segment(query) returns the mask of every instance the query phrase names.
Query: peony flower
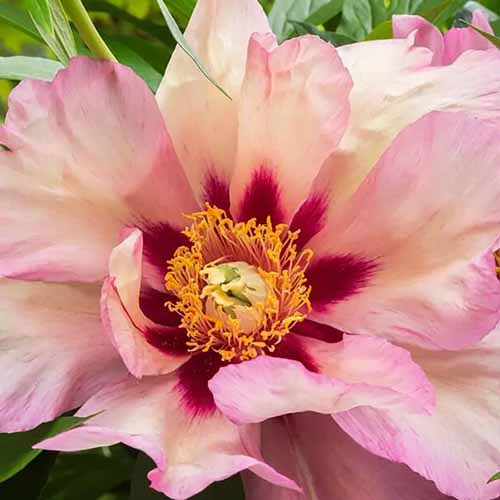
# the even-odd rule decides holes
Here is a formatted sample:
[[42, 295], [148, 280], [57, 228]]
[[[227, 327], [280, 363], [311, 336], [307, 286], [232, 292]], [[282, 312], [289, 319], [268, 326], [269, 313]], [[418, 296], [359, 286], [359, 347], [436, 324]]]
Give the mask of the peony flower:
[[[407, 38], [410, 34], [414, 33], [414, 45], [429, 48], [433, 53], [432, 65], [447, 65], [453, 63], [464, 52], [468, 50], [484, 50], [495, 49], [494, 45], [478, 32], [470, 28], [465, 29], [456, 27], [452, 28], [442, 35], [438, 28], [420, 16], [406, 15], [394, 16], [392, 22], [394, 38]], [[487, 33], [493, 34], [493, 30], [491, 27], [487, 18], [481, 10], [478, 9], [473, 12], [471, 24], [477, 28]]]
[[89, 419], [76, 428], [38, 444], [40, 448], [71, 451], [123, 442], [148, 454], [157, 466], [149, 475], [152, 487], [175, 499], [188, 498], [212, 483], [243, 471], [248, 499], [435, 499], [488, 500], [500, 495], [500, 483], [485, 484], [500, 467], [499, 403], [500, 293], [493, 256], [500, 231], [500, 148], [498, 126], [500, 114], [500, 56], [496, 50], [468, 50], [445, 65], [435, 64], [435, 53], [420, 44], [418, 30], [401, 39], [361, 43], [337, 49], [313, 36], [298, 37], [278, 46], [257, 0], [199, 0], [185, 36], [232, 100], [215, 89], [178, 48], [173, 55], [156, 98], [128, 68], [109, 62], [77, 57], [50, 82], [24, 81], [12, 92], [5, 126], [0, 129], [1, 207], [0, 267], [2, 292], [0, 431], [12, 432], [30, 429], [71, 409]]

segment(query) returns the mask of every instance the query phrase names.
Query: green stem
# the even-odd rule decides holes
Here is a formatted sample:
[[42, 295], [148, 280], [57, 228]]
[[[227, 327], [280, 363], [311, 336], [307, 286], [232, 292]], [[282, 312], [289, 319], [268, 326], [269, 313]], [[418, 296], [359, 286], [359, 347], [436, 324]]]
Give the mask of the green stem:
[[101, 37], [94, 25], [81, 0], [60, 0], [65, 10], [77, 29], [82, 39], [94, 55], [98, 58], [116, 61], [116, 59]]

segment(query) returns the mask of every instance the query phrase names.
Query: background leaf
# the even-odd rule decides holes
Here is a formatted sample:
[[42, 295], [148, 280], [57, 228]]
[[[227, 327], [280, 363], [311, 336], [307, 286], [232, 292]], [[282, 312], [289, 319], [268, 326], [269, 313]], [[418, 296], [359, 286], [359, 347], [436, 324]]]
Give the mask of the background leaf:
[[377, 26], [366, 36], [366, 40], [392, 39], [393, 35], [392, 20], [388, 20], [381, 23]]
[[295, 29], [298, 35], [312, 34], [317, 36], [337, 47], [340, 46], [350, 44], [354, 42], [354, 40], [340, 33], [319, 30], [313, 25], [308, 23], [295, 21], [291, 21], [291, 23]]
[[35, 25], [39, 26], [42, 30], [54, 36], [54, 27], [49, 5], [48, 0], [29, 0], [29, 11]]
[[32, 446], [45, 439], [70, 429], [82, 423], [85, 419], [72, 416], [65, 416], [51, 422], [43, 424], [32, 430], [27, 432], [23, 432], [7, 434], [0, 434], [0, 482], [5, 481], [13, 476], [25, 467], [40, 454], [42, 450], [32, 448]]
[[132, 473], [134, 462], [134, 456], [122, 445], [116, 445], [111, 447], [91, 450], [77, 453], [60, 453], [57, 458], [46, 483], [41, 493], [39, 500], [93, 500], [108, 492], [113, 490], [122, 485], [128, 490], [128, 481]]
[[45, 451], [40, 454], [25, 468], [18, 474], [7, 481], [0, 483], [0, 498], [3, 500], [38, 500], [41, 492], [45, 486], [58, 453], [54, 452]]
[[17, 56], [0, 57], [0, 78], [11, 80], [22, 80], [26, 78], [30, 78], [51, 81], [59, 69], [63, 68], [62, 64], [56, 61], [49, 59], [35, 57]]
[[173, 48], [175, 45], [175, 41], [167, 27], [157, 24], [147, 20], [141, 19], [120, 8], [113, 4], [100, 0], [94, 0], [86, 2], [87, 9], [91, 12], [100, 12], [107, 13], [126, 22], [131, 24], [136, 27], [141, 31], [150, 35], [159, 41]]
[[161, 80], [162, 75], [138, 54], [124, 43], [115, 39], [105, 37], [105, 41], [120, 63], [130, 67], [145, 81], [153, 92], [156, 92]]
[[374, 19], [381, 17], [380, 8], [384, 8], [382, 3], [381, 5], [376, 4], [373, 12], [371, 0], [344, 0], [342, 12], [342, 17], [337, 32], [356, 40], [363, 40], [372, 30], [377, 23]]
[[33, 22], [28, 14], [24, 11], [14, 6], [7, 4], [0, 4], [0, 20], [28, 35], [38, 42], [42, 42], [43, 40], [40, 36]]
[[293, 31], [293, 26], [290, 22], [290, 20], [301, 22], [307, 22], [313, 24], [321, 24], [332, 18], [340, 12], [342, 8], [343, 0], [276, 0], [269, 14], [269, 20], [273, 31], [277, 36], [279, 41], [286, 39]]
[[[150, 482], [147, 478], [147, 473], [155, 467], [154, 463], [148, 456], [139, 452], [134, 470], [131, 487], [130, 500], [169, 500], [164, 495], [150, 488]], [[214, 483], [204, 491], [192, 497], [192, 500], [245, 500], [242, 482], [238, 474], [224, 481]]]
[[66, 54], [70, 58], [77, 55], [77, 51], [73, 32], [68, 19], [58, 0], [51, 0], [50, 8], [53, 21], [55, 34]]

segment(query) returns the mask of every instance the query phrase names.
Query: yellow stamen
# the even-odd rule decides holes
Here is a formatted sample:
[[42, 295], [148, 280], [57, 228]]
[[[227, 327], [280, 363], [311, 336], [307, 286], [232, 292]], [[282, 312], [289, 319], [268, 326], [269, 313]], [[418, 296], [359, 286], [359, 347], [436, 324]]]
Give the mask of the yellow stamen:
[[[294, 325], [304, 320], [311, 309], [309, 297], [311, 291], [305, 276], [305, 271], [312, 257], [312, 251], [308, 249], [298, 252], [295, 244], [299, 231], [291, 232], [286, 224], [273, 225], [269, 217], [265, 224], [258, 224], [254, 218], [246, 222], [235, 223], [219, 208], [207, 205], [207, 210], [192, 214], [188, 218], [193, 223], [183, 231], [192, 244], [178, 248], [173, 257], [168, 263], [168, 271], [165, 277], [165, 288], [179, 300], [165, 304], [181, 316], [181, 326], [186, 329], [189, 339], [187, 343], [190, 350], [206, 352], [212, 350], [219, 353], [223, 361], [251, 359], [267, 351], [272, 352]], [[244, 331], [239, 318], [224, 312], [222, 296], [211, 311], [207, 306], [207, 295], [215, 289], [207, 289], [206, 274], [218, 272], [211, 267], [228, 262], [243, 262], [255, 267], [267, 287], [267, 295], [262, 303], [251, 304], [255, 325], [251, 332]]]

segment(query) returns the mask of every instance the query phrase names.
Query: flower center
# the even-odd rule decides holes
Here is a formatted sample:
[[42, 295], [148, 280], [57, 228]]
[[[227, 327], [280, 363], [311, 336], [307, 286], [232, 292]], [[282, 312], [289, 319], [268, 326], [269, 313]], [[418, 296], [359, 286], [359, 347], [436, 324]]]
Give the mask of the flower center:
[[223, 210], [207, 205], [207, 210], [187, 216], [193, 224], [183, 231], [192, 245], [179, 247], [168, 264], [168, 271], [165, 278], [166, 289], [177, 298], [166, 305], [181, 316], [181, 327], [185, 328], [189, 339], [187, 344], [190, 350], [206, 352], [212, 350], [220, 354], [223, 361], [246, 360], [275, 350], [276, 346], [295, 324], [304, 320], [310, 311], [310, 292], [305, 275], [305, 271], [312, 257], [312, 250], [298, 251], [295, 244], [299, 231], [291, 232], [285, 224], [273, 226], [269, 218], [266, 224], [257, 224], [255, 219], [237, 223], [228, 218]]

